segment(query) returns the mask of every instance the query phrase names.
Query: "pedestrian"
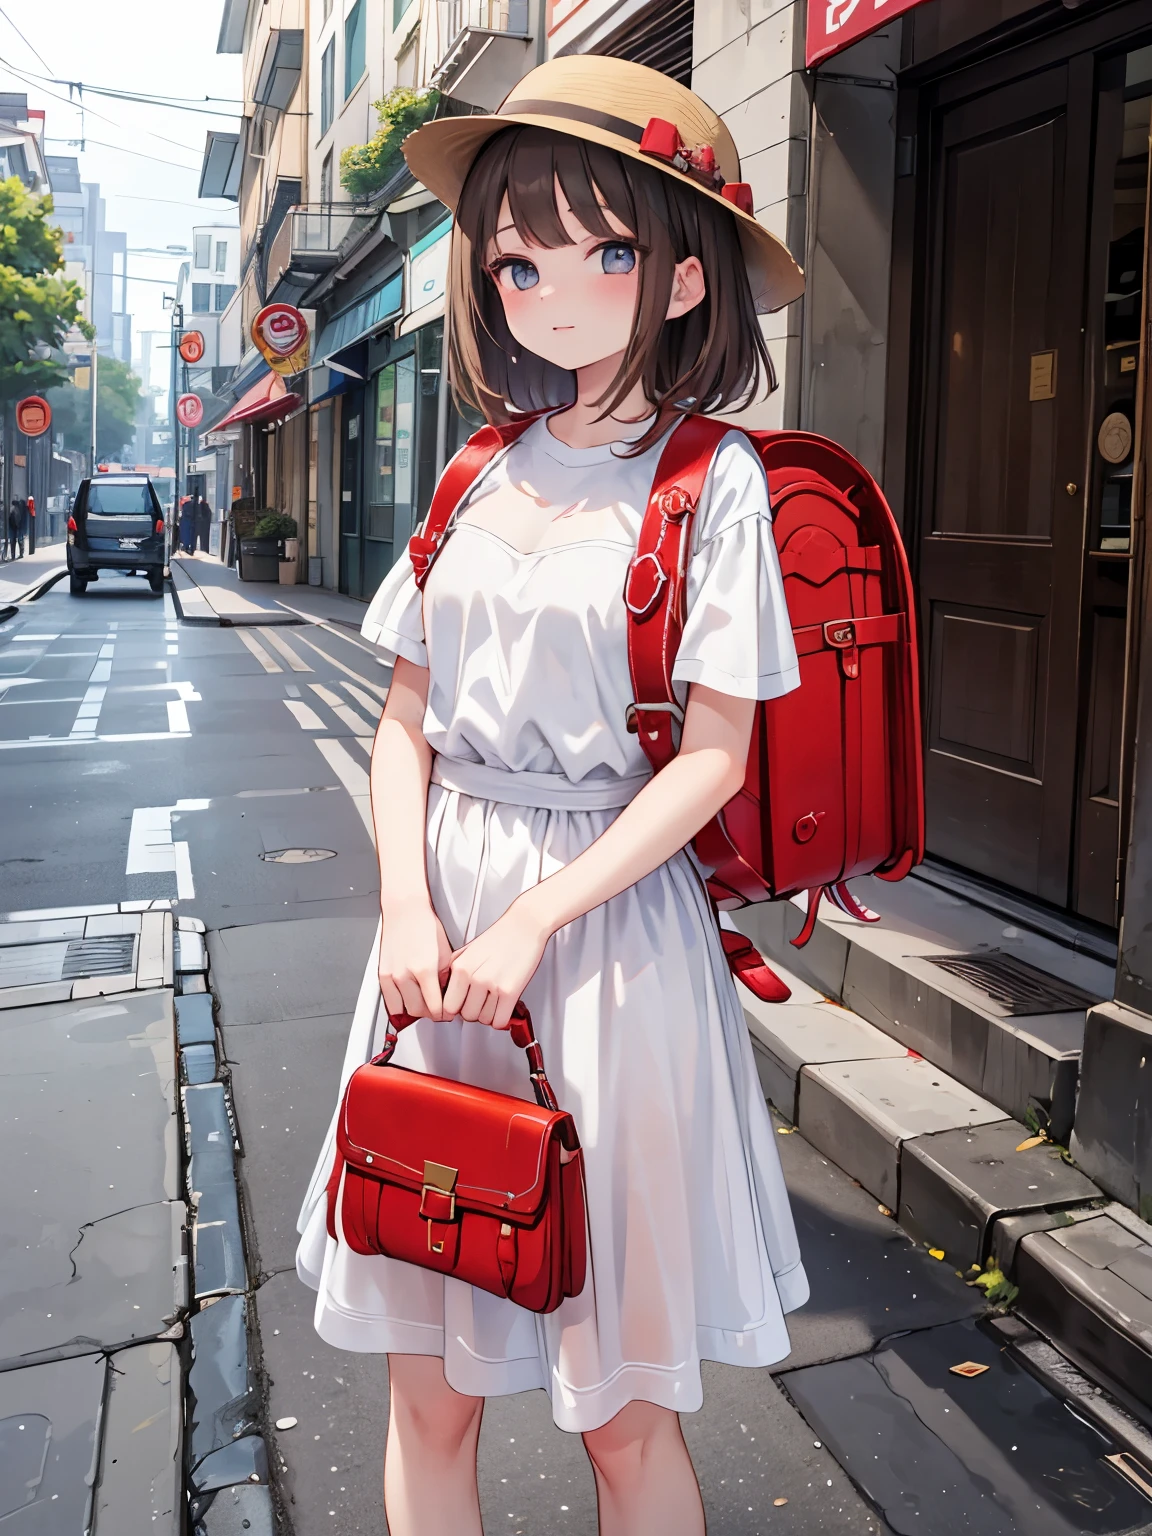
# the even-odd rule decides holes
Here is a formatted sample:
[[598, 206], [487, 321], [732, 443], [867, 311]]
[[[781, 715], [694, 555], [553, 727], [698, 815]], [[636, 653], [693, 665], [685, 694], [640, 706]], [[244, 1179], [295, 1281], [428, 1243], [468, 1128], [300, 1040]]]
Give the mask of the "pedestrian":
[[193, 554], [195, 545], [195, 525], [191, 498], [186, 496], [180, 499], [179, 532], [179, 540], [181, 549], [184, 553]]
[[[714, 912], [687, 844], [742, 784], [756, 700], [786, 694], [799, 680], [760, 458], [739, 431], [722, 437], [694, 517], [684, 628], [672, 671], [685, 709], [678, 757], [654, 777], [627, 717], [631, 699], [624, 586], [660, 453], [683, 414], [732, 409], [775, 383], [756, 314], [797, 298], [802, 282], [787, 249], [754, 219], [729, 131], [695, 94], [656, 72], [621, 59], [583, 55], [548, 61], [520, 82], [499, 115], [439, 119], [404, 145], [413, 173], [456, 212], [449, 266], [450, 364], [454, 389], [491, 421], [548, 408], [485, 468], [464, 497], [423, 592], [411, 557], [399, 560], [371, 603], [363, 632], [397, 658], [371, 765], [382, 922], [354, 1014], [342, 1082], [382, 1046], [388, 1011], [415, 1015], [392, 1059], [408, 1068], [525, 1097], [524, 1066], [504, 1032], [519, 996], [529, 1007], [561, 1107], [574, 1115], [587, 1169], [588, 1267], [584, 1290], [541, 1315], [431, 1268], [410, 1264], [349, 1248], [335, 1202], [331, 1237], [324, 1189], [333, 1165], [334, 1121], [301, 1211], [297, 1272], [316, 1291], [317, 1332], [338, 1349], [388, 1353], [391, 1402], [383, 1490], [392, 1536], [481, 1536], [475, 1457], [484, 1398], [543, 1388], [561, 1429], [582, 1434], [595, 1473], [601, 1536], [702, 1536], [705, 1515], [677, 1415], [702, 1406], [701, 1359], [765, 1367], [789, 1353], [785, 1316], [809, 1295], [772, 1130]], [[432, 556], [414, 540], [421, 575]]]
[[8, 517], [8, 531], [9, 559], [17, 559], [17, 544], [19, 547], [19, 556], [23, 557], [28, 514], [27, 502], [20, 498], [13, 496]]
[[206, 553], [210, 552], [210, 533], [212, 521], [212, 511], [211, 506], [198, 489], [195, 497], [193, 515], [196, 547]]

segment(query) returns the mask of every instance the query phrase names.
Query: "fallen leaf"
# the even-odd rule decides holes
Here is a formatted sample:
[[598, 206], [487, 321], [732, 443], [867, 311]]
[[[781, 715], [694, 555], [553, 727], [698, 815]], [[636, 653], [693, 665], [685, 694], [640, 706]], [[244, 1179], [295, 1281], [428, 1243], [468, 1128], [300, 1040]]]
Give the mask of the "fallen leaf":
[[950, 1372], [966, 1378], [971, 1378], [983, 1374], [990, 1368], [986, 1365], [968, 1361], [950, 1367]]
[[930, 1248], [928, 1251], [930, 1256], [937, 1260], [943, 1260], [945, 1257], [945, 1250], [938, 1248]]
[[773, 1500], [774, 1507], [781, 1507], [787, 1505], [788, 1499], [784, 1497], [780, 1497]]
[[793, 1134], [795, 1130], [795, 1127], [777, 1127], [777, 1134], [782, 1135]]
[[880, 1203], [877, 1207], [879, 1213], [890, 1218], [894, 1214], [888, 1207]]
[[1047, 1139], [1045, 1135], [1041, 1134], [1026, 1139], [1015, 1148], [1016, 1152], [1023, 1152], [1044, 1143]]

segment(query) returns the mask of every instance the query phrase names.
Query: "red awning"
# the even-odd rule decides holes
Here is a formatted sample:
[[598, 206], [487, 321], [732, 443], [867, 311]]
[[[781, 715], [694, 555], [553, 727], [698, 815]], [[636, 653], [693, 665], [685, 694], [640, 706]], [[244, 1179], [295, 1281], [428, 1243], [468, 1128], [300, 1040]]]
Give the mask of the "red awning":
[[877, 30], [924, 0], [809, 0], [807, 13], [806, 64], [809, 69], [873, 31]]
[[240, 398], [235, 407], [209, 429], [214, 432], [231, 425], [245, 423], [269, 422], [281, 419], [290, 414], [304, 403], [301, 395], [288, 391], [282, 377], [271, 371]]

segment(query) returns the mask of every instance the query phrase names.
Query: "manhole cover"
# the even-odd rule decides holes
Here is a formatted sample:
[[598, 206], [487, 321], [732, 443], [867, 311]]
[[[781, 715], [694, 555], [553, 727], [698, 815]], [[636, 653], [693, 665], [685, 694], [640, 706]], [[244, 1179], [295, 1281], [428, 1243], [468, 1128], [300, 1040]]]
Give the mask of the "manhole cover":
[[263, 861], [290, 864], [298, 864], [322, 861], [336, 856], [335, 851], [317, 848], [291, 848], [282, 850], [266, 851], [259, 855]]
[[1010, 1017], [1083, 1010], [1094, 1006], [1101, 999], [1012, 955], [994, 950], [974, 954], [925, 957], [933, 964], [954, 975], [986, 994], [1001, 1012]]
[[61, 974], [61, 980], [71, 980], [92, 976], [125, 974], [134, 971], [136, 936], [132, 935], [116, 935], [74, 940], [68, 943]]

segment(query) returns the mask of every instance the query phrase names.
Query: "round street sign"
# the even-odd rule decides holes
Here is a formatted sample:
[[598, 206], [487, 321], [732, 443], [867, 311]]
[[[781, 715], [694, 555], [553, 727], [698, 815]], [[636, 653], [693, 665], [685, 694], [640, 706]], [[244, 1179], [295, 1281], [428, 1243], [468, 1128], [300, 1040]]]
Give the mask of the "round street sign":
[[204, 354], [205, 346], [203, 334], [198, 331], [183, 332], [178, 345], [179, 353], [183, 360], [191, 364], [198, 363]]
[[262, 308], [253, 320], [251, 328], [252, 339], [272, 369], [283, 375], [300, 373], [307, 364], [309, 340], [308, 323], [301, 311], [294, 306], [282, 303], [273, 303]]
[[21, 400], [15, 408], [16, 422], [19, 430], [29, 437], [36, 437], [43, 434], [51, 424], [52, 416], [51, 407], [45, 399], [39, 396], [33, 395]]
[[194, 428], [202, 421], [204, 413], [203, 403], [198, 395], [189, 393], [180, 396], [177, 402], [177, 415], [181, 424], [188, 428]]

